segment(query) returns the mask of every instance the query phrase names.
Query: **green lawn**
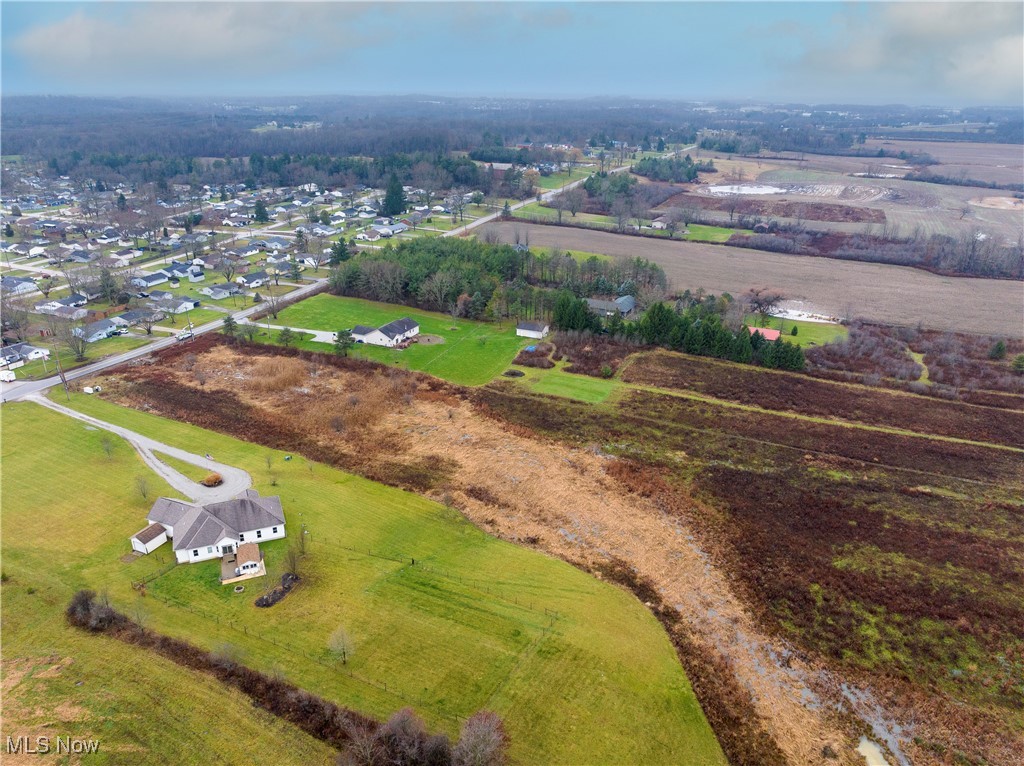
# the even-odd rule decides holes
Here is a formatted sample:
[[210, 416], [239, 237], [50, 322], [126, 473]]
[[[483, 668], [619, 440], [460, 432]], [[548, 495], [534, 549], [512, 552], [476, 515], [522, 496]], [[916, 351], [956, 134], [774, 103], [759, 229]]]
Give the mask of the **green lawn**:
[[[593, 257], [601, 261], [612, 261], [612, 256], [595, 252], [581, 251], [563, 251], [564, 253], [572, 256], [574, 260], [581, 264]], [[550, 248], [535, 247], [531, 247], [531, 251], [536, 254], [543, 255], [550, 255]]]
[[733, 234], [752, 234], [752, 231], [746, 230], [696, 224], [691, 224], [686, 227], [688, 233], [681, 238], [690, 241], [694, 241], [715, 242], [720, 243], [728, 241]]
[[[845, 338], [848, 334], [847, 327], [837, 324], [801, 321], [777, 318], [771, 318], [765, 326], [771, 329], [778, 329], [782, 331], [784, 339], [803, 347], [815, 345], [823, 345], [828, 342], [837, 339]], [[760, 326], [760, 317], [753, 315], [746, 315], [744, 320], [753, 330]], [[791, 332], [796, 325], [798, 335], [792, 337]]]
[[[251, 602], [264, 583], [252, 580], [241, 595], [218, 584], [218, 561], [179, 566], [148, 584], [145, 599], [130, 590], [129, 581], [159, 568], [171, 557], [166, 547], [129, 565], [120, 561], [155, 495], [169, 491], [119, 439], [109, 461], [100, 445], [101, 433], [29, 403], [4, 406], [4, 570], [14, 583], [31, 583], [37, 593], [10, 622], [11, 599], [4, 599], [5, 640], [11, 625], [25, 626], [20, 652], [50, 653], [56, 639], [39, 626], [63, 626], [59, 614], [73, 590], [84, 585], [107, 591], [117, 606], [131, 614], [141, 612], [150, 627], [209, 648], [230, 642], [251, 666], [280, 672], [302, 687], [380, 718], [409, 704], [434, 728], [455, 734], [462, 718], [485, 706], [504, 717], [517, 763], [725, 763], [663, 629], [635, 598], [558, 560], [488, 537], [458, 514], [418, 496], [244, 442], [77, 394], [72, 406], [179, 447], [209, 452], [250, 472], [260, 493], [282, 495], [290, 538], [263, 545], [270, 572], [280, 572], [283, 553], [304, 523], [310, 533], [301, 586], [271, 610], [257, 610]], [[147, 688], [134, 673], [110, 673], [106, 684], [89, 683], [77, 693], [116, 711], [110, 727], [131, 715], [134, 733], [111, 730], [111, 746], [124, 741], [146, 743], [146, 757], [166, 762], [182, 746], [164, 738], [165, 717], [202, 711], [203, 695], [169, 695], [162, 705], [129, 706], [133, 689]], [[106, 656], [126, 649], [60, 627], [57, 638], [68, 644], [58, 650], [75, 659], [75, 680], [91, 655], [102, 668]], [[345, 669], [329, 661], [325, 649], [327, 636], [344, 624], [356, 646]], [[227, 714], [214, 704], [189, 742], [220, 728]], [[244, 729], [245, 738], [223, 737], [252, 751], [267, 737]], [[47, 476], [58, 461], [62, 470], [48, 482], [12, 481], [12, 477]], [[149, 499], [142, 499], [134, 483], [137, 475], [148, 475]], [[16, 447], [32, 441], [32, 451]]]
[[[308, 329], [338, 331], [359, 324], [378, 326], [402, 317], [409, 317], [419, 322], [421, 334], [439, 336], [445, 339], [444, 344], [430, 345], [418, 343], [401, 350], [358, 344], [352, 352], [356, 356], [421, 371], [463, 385], [480, 385], [488, 382], [507, 368], [525, 342], [515, 335], [515, 325], [509, 321], [500, 325], [463, 319], [453, 321], [450, 316], [395, 305], [319, 294], [286, 308], [272, 324]], [[310, 350], [329, 351], [327, 344], [304, 341], [299, 345]]]
[[556, 367], [548, 369], [515, 366], [515, 369], [523, 371], [526, 377], [516, 379], [536, 393], [552, 395], [593, 403], [599, 403], [605, 401], [615, 389], [622, 385], [619, 381], [612, 379], [602, 379], [565, 372], [563, 363], [556, 363]]

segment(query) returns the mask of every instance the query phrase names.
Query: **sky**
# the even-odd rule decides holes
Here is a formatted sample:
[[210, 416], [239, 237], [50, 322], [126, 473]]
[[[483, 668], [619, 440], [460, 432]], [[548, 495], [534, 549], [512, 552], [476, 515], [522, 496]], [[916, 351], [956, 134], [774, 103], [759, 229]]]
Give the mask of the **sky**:
[[33, 2], [0, 2], [0, 85], [5, 95], [20, 94], [249, 97], [345, 94], [412, 94], [556, 97], [627, 96], [681, 100], [749, 99], [754, 101], [959, 106], [1024, 104], [1024, 3], [800, 2], [355, 2]]

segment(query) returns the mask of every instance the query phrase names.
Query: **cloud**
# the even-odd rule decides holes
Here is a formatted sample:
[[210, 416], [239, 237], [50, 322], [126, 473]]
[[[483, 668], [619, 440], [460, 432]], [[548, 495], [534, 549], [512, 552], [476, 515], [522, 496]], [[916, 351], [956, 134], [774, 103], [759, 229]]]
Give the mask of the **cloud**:
[[371, 6], [350, 4], [236, 3], [168, 3], [109, 5], [86, 7], [60, 20], [31, 27], [10, 43], [10, 48], [38, 72], [66, 81], [93, 82], [102, 89], [104, 78], [136, 81], [151, 79], [156, 86], [182, 77], [231, 78], [247, 75], [264, 75], [276, 71], [307, 70], [319, 59], [336, 60], [347, 51], [371, 45], [384, 34], [381, 16], [375, 24], [364, 19]]
[[872, 87], [879, 96], [917, 104], [924, 100], [1020, 103], [1024, 89], [1024, 5], [1017, 3], [882, 3], [843, 8], [833, 19], [832, 34], [805, 40], [804, 53], [792, 64], [791, 76], [834, 87], [835, 92], [854, 97], [848, 90], [856, 88], [856, 97], [870, 97]]

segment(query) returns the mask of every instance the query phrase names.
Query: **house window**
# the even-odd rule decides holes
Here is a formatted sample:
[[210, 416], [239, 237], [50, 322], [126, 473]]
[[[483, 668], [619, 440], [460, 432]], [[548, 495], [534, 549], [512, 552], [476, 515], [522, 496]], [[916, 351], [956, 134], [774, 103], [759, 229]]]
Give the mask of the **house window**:
[[276, 526], [272, 528], [272, 533], [276, 534], [278, 531], [278, 526], [277, 528]]
[[213, 553], [213, 546], [208, 546], [207, 549], [207, 553]]
[[197, 548], [196, 550], [193, 550], [192, 553], [193, 557], [194, 557], [198, 556], [199, 552]]
[[259, 529], [256, 533], [256, 535], [258, 539], [262, 537], [262, 531], [260, 530]]
[[243, 542], [244, 540], [244, 533], [240, 533], [239, 536], [239, 542]]

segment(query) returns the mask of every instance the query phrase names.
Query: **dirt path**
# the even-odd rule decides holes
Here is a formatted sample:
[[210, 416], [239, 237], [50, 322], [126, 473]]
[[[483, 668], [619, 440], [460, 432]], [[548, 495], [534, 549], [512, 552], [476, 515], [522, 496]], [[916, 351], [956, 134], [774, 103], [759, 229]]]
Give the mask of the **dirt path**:
[[[40, 405], [86, 423], [95, 428], [108, 431], [126, 440], [138, 453], [147, 466], [155, 472], [176, 490], [193, 502], [204, 505], [231, 499], [252, 486], [251, 476], [244, 471], [160, 442], [127, 429], [100, 420], [55, 403], [40, 395], [34, 395], [26, 398]], [[188, 478], [162, 461], [154, 454], [154, 450], [212, 472], [220, 473], [224, 481], [220, 486], [213, 488], [206, 487]]]
[[641, 256], [662, 266], [673, 285], [679, 289], [701, 287], [713, 293], [728, 292], [737, 297], [754, 286], [769, 286], [782, 292], [788, 300], [802, 300], [822, 314], [845, 317], [851, 314], [893, 324], [990, 335], [1024, 337], [1024, 283], [1019, 281], [945, 277], [914, 268], [815, 257], [786, 255], [726, 246], [647, 238], [574, 228], [510, 222], [490, 223], [484, 231], [497, 231], [502, 242], [514, 242], [514, 232], [529, 236], [529, 245], [629, 257]]

